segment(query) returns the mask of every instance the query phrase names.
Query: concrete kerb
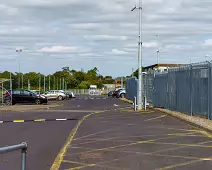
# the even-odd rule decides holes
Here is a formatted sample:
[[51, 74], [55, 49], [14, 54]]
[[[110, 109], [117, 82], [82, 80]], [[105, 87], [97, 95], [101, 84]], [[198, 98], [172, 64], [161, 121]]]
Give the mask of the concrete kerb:
[[158, 108], [154, 108], [153, 110], [161, 112], [173, 117], [176, 118], [181, 121], [189, 124], [193, 126], [206, 131], [210, 133], [212, 133], [212, 121], [207, 119], [202, 118], [193, 116], [191, 116], [178, 112], [172, 111], [165, 109]]
[[51, 108], [56, 108], [61, 107], [64, 105], [62, 104], [54, 104], [50, 105], [26, 105], [22, 106], [24, 105], [20, 106], [22, 105], [16, 106], [6, 106], [0, 107], [0, 112], [9, 112], [13, 111], [17, 112], [20, 111], [20, 112], [24, 111], [28, 111], [43, 110], [49, 110]]

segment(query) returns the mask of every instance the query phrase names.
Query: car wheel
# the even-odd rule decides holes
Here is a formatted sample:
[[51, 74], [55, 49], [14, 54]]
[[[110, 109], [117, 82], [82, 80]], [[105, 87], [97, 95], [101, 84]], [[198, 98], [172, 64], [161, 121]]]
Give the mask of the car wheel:
[[58, 96], [58, 100], [60, 101], [64, 99], [63, 98], [62, 96]]
[[126, 97], [124, 96], [126, 95], [122, 93], [120, 96], [122, 98]]
[[35, 102], [36, 105], [40, 105], [41, 104], [41, 100], [40, 99], [36, 99]]

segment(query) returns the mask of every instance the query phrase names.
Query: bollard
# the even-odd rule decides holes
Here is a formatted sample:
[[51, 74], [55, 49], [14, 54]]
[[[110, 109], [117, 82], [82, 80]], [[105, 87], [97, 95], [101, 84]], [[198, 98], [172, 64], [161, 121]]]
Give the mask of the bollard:
[[145, 111], [147, 109], [146, 104], [147, 106], [146, 97], [144, 97], [144, 98], [144, 109]]
[[137, 108], [136, 105], [137, 107], [136, 97], [134, 95], [134, 111], [138, 110], [137, 109]]

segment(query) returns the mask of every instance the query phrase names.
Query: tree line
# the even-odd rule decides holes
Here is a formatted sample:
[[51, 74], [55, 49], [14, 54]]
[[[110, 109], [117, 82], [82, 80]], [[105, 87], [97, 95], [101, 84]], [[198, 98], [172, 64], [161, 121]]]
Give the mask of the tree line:
[[[15, 89], [19, 89], [17, 88], [24, 89], [28, 89], [29, 83], [30, 85], [30, 89], [36, 89], [38, 90], [40, 86], [40, 90], [45, 91], [51, 89], [88, 89], [92, 84], [97, 85], [98, 88], [102, 88], [104, 85], [102, 84], [113, 84], [117, 81], [111, 77], [113, 76], [103, 76], [99, 74], [99, 70], [95, 67], [95, 68], [91, 69], [86, 72], [83, 71], [69, 70], [69, 68], [63, 68], [63, 70], [59, 71], [57, 71], [53, 74], [45, 75], [40, 73], [32, 72], [26, 73], [22, 73], [14, 72], [16, 73], [11, 73], [12, 84], [12, 88]], [[2, 79], [7, 80], [11, 79], [10, 78], [10, 72], [6, 71], [2, 73], [0, 73], [0, 82]], [[10, 89], [10, 83], [9, 81], [5, 81], [3, 86], [7, 89]]]

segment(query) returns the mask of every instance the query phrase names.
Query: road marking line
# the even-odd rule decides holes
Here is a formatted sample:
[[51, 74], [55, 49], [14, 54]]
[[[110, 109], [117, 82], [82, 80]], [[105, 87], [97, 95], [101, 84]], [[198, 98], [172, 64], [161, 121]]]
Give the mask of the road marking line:
[[26, 121], [23, 120], [13, 120], [13, 123], [22, 123]]
[[104, 133], [110, 131], [114, 131], [115, 129], [119, 129], [119, 127], [115, 128], [113, 128], [102, 131], [101, 131], [94, 133], [90, 134], [80, 137], [73, 139], [76, 140], [77, 140], [91, 136], [96, 136], [94, 135]]
[[160, 170], [164, 170], [173, 169], [175, 168], [184, 166], [192, 164], [203, 161], [204, 160], [191, 160], [193, 161], [185, 162], [186, 163], [181, 163], [174, 165], [169, 166], [162, 168], [160, 168]]
[[45, 119], [38, 119], [34, 120], [34, 122], [43, 122], [47, 120]]
[[168, 115], [163, 115], [158, 117], [152, 118], [145, 120], [143, 121], [149, 121], [159, 119], [167, 116]]
[[77, 124], [73, 130], [71, 132], [68, 138], [66, 143], [63, 147], [60, 152], [57, 156], [55, 160], [50, 169], [51, 170], [59, 170], [60, 167], [66, 153], [76, 134], [81, 124], [90, 116], [94, 114], [95, 113], [90, 113], [92, 114], [88, 114], [88, 115], [83, 117]]
[[[131, 146], [139, 144], [146, 144], [150, 143], [150, 144], [154, 142], [159, 140], [164, 139], [172, 138], [173, 136], [172, 137], [168, 136], [169, 137], [158, 138], [150, 140], [144, 141], [139, 141], [131, 143], [120, 145], [110, 147], [97, 149], [94, 149], [90, 151], [86, 151], [86, 153], [88, 153], [98, 151], [105, 151], [111, 149], [115, 149], [124, 147], [129, 146]], [[69, 156], [74, 156], [72, 155], [81, 154], [85, 152], [81, 152], [79, 153], [69, 154]], [[78, 146], [77, 144], [76, 146]]]
[[56, 121], [66, 121], [68, 119], [56, 119]]
[[[87, 163], [73, 161], [63, 160], [63, 162], [73, 164], [80, 165], [84, 167], [85, 166], [91, 167], [96, 165], [94, 164], [85, 164]], [[76, 167], [74, 168], [70, 168], [73, 169], [78, 168], [80, 167]]]

